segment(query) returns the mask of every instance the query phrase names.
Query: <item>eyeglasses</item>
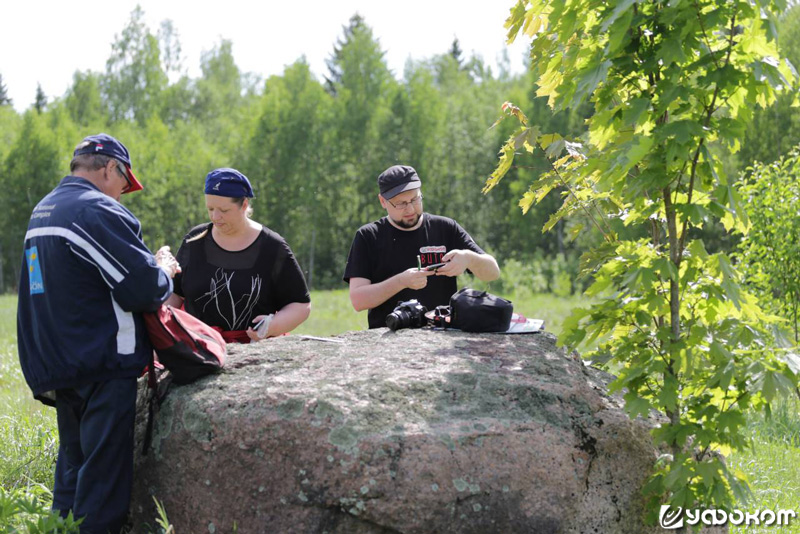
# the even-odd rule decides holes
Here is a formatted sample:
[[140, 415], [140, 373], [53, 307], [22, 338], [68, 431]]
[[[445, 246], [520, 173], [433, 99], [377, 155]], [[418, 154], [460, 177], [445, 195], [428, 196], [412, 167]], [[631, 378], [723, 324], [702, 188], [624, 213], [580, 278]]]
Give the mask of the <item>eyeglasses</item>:
[[410, 206], [416, 206], [420, 204], [423, 198], [421, 194], [409, 201], [401, 202], [397, 204], [392, 203], [389, 199], [385, 200], [394, 208], [400, 210], [404, 210]]
[[117, 171], [121, 174], [127, 183], [127, 187], [123, 191], [123, 192], [127, 191], [132, 188], [133, 185], [128, 177], [127, 173], [124, 169], [124, 164], [117, 160], [113, 160], [116, 161], [116, 167]]

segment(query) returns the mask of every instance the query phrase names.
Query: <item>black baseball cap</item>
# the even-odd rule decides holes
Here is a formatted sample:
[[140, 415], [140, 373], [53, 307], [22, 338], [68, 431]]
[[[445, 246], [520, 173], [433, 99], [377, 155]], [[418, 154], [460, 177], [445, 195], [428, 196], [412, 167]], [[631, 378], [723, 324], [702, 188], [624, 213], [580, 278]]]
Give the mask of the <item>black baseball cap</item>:
[[393, 198], [399, 194], [409, 190], [418, 189], [421, 187], [421, 182], [416, 170], [412, 167], [404, 165], [393, 165], [378, 176], [378, 183], [380, 194], [383, 198], [388, 200]]
[[134, 175], [131, 169], [131, 161], [129, 153], [127, 149], [122, 143], [106, 133], [100, 133], [100, 134], [88, 136], [76, 147], [73, 156], [88, 154], [101, 154], [112, 157], [122, 162], [126, 168], [130, 186], [124, 193], [128, 193], [144, 189], [142, 185]]

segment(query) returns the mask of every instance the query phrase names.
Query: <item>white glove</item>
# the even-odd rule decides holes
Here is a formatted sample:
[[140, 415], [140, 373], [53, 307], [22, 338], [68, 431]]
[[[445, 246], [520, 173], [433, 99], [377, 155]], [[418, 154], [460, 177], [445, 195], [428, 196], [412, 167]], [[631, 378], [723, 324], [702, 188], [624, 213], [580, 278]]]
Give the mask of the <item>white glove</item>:
[[253, 327], [257, 334], [262, 339], [266, 337], [268, 332], [269, 326], [275, 314], [267, 315]]

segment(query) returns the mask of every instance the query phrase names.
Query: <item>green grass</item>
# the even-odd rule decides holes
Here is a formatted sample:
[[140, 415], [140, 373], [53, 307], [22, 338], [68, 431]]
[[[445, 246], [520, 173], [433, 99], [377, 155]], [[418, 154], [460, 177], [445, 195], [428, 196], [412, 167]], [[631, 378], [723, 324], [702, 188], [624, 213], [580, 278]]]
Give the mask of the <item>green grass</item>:
[[16, 298], [12, 296], [0, 296], [0, 485], [7, 489], [25, 488], [42, 485], [49, 486], [52, 482], [57, 436], [54, 410], [46, 408], [33, 398], [25, 382], [18, 362], [16, 346]]
[[2, 295], [0, 299], [0, 414], [15, 412], [21, 408], [29, 414], [38, 403], [33, 400], [23, 378], [16, 354], [16, 296]]
[[[57, 431], [54, 410], [45, 407], [33, 398], [24, 380], [18, 361], [16, 343], [16, 297], [5, 295], [0, 298], [0, 532], [14, 532], [17, 528], [21, 532], [35, 532], [56, 525], [65, 525], [59, 518], [46, 513], [52, 498], [48, 489], [52, 487], [57, 447]], [[33, 521], [34, 526], [27, 525], [27, 521]]]
[[[46, 488], [52, 487], [54, 463], [57, 445], [55, 411], [33, 400], [20, 370], [16, 350], [16, 297], [0, 295], [0, 491], [0, 509], [4, 499], [30, 502], [36, 498], [45, 510], [48, 494]], [[750, 503], [741, 506], [741, 510], [780, 509], [800, 509], [800, 447], [800, 401], [791, 399], [778, 403], [769, 419], [753, 413], [749, 425], [754, 448], [732, 454], [728, 461], [731, 468], [745, 473], [754, 495]], [[308, 321], [295, 330], [296, 334], [328, 336], [348, 331], [367, 329], [367, 312], [356, 313], [350, 304], [347, 289], [312, 292], [312, 314]], [[553, 295], [524, 292], [520, 294], [502, 294], [514, 302], [515, 311], [532, 318], [545, 319], [547, 331], [558, 333], [565, 318], [573, 307], [585, 303], [582, 297], [557, 297]], [[774, 527], [731, 527], [730, 533], [775, 532]], [[779, 531], [800, 534], [800, 518], [789, 527], [782, 527]], [[5, 521], [8, 526], [34, 516], [23, 514]], [[1, 516], [0, 531], [8, 531]]]
[[[753, 494], [750, 501], [739, 509], [753, 512], [763, 510], [794, 510], [800, 515], [800, 447], [800, 403], [796, 397], [780, 400], [776, 403], [769, 418], [762, 414], [751, 414], [748, 419], [748, 427], [751, 433], [752, 448], [734, 453], [728, 459], [729, 468], [745, 473]], [[777, 527], [761, 526], [740, 527], [731, 527], [730, 534], [759, 533], [775, 532]], [[791, 525], [779, 528], [781, 533], [800, 534], [800, 516]]]
[[[350, 331], [367, 330], [367, 311], [357, 312], [351, 306], [347, 289], [324, 291], [311, 291], [312, 311], [308, 320], [297, 328], [292, 333], [322, 336], [328, 336]], [[512, 300], [515, 312], [520, 313], [530, 318], [544, 319], [546, 330], [558, 334], [565, 319], [572, 308], [580, 304], [585, 299], [576, 296], [563, 298], [547, 294], [503, 294], [499, 295]]]
[[292, 333], [320, 336], [328, 336], [350, 331], [362, 330], [367, 328], [367, 311], [357, 312], [351, 307], [347, 289], [326, 291], [311, 291], [312, 310], [308, 320], [295, 329]]
[[[742, 511], [779, 510], [794, 510], [800, 514], [800, 468], [800, 449], [782, 442], [771, 441], [755, 434], [753, 449], [734, 453], [729, 459], [729, 467], [745, 473], [753, 493], [750, 502], [739, 507]], [[730, 532], [744, 534], [776, 532], [777, 527], [759, 526], [740, 527], [731, 527]], [[800, 533], [800, 516], [788, 526], [780, 527], [780, 533]]]

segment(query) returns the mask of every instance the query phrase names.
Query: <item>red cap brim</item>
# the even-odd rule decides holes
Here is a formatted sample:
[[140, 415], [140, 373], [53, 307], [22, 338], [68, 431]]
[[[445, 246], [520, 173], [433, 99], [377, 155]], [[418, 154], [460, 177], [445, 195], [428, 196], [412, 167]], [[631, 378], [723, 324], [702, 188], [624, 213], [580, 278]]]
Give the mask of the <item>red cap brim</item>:
[[130, 167], [126, 165], [128, 176], [131, 183], [131, 187], [122, 193], [125, 194], [141, 190], [144, 189], [142, 185], [135, 176], [132, 171]]

